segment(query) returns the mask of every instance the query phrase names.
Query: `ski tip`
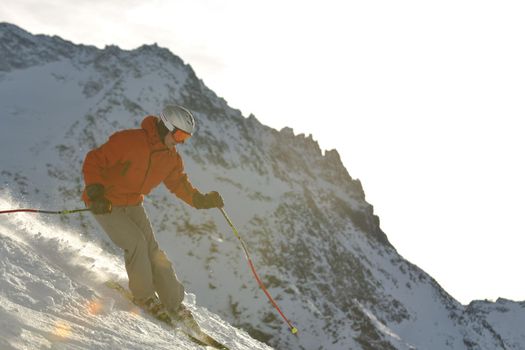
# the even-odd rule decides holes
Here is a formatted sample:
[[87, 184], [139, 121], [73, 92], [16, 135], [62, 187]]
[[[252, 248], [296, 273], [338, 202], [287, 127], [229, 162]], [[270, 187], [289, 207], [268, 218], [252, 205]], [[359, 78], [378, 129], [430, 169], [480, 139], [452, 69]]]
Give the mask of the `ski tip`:
[[298, 335], [298, 329], [296, 327], [292, 327], [291, 329], [291, 333], [295, 335]]

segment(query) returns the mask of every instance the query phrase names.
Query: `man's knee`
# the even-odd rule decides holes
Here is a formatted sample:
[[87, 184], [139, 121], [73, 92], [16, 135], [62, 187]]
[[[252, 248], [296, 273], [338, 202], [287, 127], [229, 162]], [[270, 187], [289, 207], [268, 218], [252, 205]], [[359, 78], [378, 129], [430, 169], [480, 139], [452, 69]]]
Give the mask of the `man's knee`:
[[157, 249], [153, 254], [152, 261], [155, 266], [160, 269], [169, 269], [173, 268], [171, 263], [167, 257], [164, 251]]

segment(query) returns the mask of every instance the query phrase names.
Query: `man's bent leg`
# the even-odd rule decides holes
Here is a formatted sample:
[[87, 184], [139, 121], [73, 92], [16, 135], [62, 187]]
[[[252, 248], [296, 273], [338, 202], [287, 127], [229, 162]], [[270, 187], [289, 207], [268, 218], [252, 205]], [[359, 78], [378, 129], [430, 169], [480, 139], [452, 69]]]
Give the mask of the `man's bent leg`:
[[129, 281], [129, 287], [134, 297], [140, 299], [150, 297], [155, 291], [153, 280], [153, 276], [149, 254], [149, 250], [148, 243], [141, 230], [131, 218], [126, 207], [114, 207], [110, 214], [98, 215], [93, 215], [113, 242], [119, 247], [124, 250], [125, 265]]
[[151, 224], [143, 207], [141, 206], [129, 207], [128, 210], [132, 219], [141, 230], [148, 244], [149, 257], [151, 262], [152, 273], [154, 286], [163, 304], [170, 310], [176, 310], [180, 305], [184, 297], [184, 287], [178, 279], [171, 263], [167, 257], [164, 251], [160, 250], [151, 226]]

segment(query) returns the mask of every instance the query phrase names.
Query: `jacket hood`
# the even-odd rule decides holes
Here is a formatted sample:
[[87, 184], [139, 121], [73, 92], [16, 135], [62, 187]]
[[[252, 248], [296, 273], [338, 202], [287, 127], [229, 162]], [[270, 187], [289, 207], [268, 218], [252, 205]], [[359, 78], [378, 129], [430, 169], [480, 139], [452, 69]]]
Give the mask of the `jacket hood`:
[[154, 116], [148, 116], [143, 119], [141, 124], [141, 128], [145, 131], [147, 136], [148, 142], [152, 148], [156, 149], [163, 148], [167, 148], [164, 144], [163, 140], [160, 139], [157, 128], [158, 117]]

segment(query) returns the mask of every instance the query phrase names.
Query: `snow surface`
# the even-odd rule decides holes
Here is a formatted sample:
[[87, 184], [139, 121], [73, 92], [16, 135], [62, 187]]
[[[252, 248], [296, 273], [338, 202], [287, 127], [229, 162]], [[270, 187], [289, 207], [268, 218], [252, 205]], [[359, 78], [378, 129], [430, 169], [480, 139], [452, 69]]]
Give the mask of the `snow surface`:
[[[176, 333], [154, 320], [140, 313], [138, 309], [101, 284], [108, 279], [127, 281], [121, 258], [108, 253], [92, 242], [86, 241], [77, 233], [46, 222], [46, 218], [35, 213], [1, 214], [0, 222], [0, 350], [19, 349], [203, 349], [183, 336]], [[187, 295], [185, 302], [194, 313], [200, 324], [212, 335], [232, 349], [270, 349], [270, 347], [251, 338], [246, 332], [230, 326], [218, 316], [195, 304], [195, 295]], [[0, 210], [21, 207], [15, 200], [1, 196], [0, 201]]]

